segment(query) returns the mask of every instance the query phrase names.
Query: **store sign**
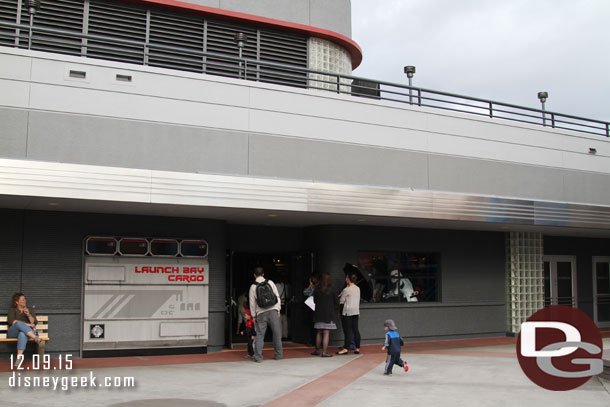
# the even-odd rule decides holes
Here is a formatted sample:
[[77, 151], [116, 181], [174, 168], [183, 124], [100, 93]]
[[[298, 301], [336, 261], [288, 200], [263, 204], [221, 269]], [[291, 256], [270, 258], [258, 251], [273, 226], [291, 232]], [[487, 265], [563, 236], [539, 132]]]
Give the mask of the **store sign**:
[[144, 265], [134, 265], [133, 272], [137, 275], [152, 275], [161, 276], [161, 278], [168, 282], [197, 283], [207, 283], [206, 266], [166, 266]]

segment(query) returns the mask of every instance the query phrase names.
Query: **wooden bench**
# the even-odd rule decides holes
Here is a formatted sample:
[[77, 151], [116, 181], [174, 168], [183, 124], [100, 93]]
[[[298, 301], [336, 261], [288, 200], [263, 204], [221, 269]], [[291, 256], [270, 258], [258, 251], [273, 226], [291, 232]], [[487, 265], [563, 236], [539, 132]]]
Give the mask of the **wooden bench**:
[[[48, 316], [41, 315], [37, 315], [37, 322], [36, 329], [39, 335], [42, 340], [38, 346], [38, 353], [41, 357], [44, 355], [46, 344], [50, 339], [48, 335]], [[0, 315], [0, 343], [16, 343], [18, 338], [8, 338], [7, 336], [8, 326], [7, 315]], [[34, 342], [34, 340], [29, 338], [28, 341], [30, 342]]]

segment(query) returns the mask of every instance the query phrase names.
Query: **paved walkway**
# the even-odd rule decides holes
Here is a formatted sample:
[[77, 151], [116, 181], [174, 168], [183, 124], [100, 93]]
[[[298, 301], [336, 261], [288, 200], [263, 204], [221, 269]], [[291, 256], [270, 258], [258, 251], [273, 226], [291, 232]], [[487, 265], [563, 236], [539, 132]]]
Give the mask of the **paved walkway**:
[[[244, 359], [245, 350], [227, 351], [204, 355], [110, 358], [75, 360], [73, 371], [53, 370], [46, 372], [25, 371], [14, 377], [6, 360], [0, 362], [0, 405], [29, 406], [36, 404], [48, 406], [174, 407], [220, 407], [287, 406], [351, 407], [375, 405], [396, 406], [415, 405], [432, 406], [536, 406], [541, 405], [562, 406], [610, 406], [610, 382], [595, 377], [578, 389], [567, 392], [550, 392], [536, 386], [521, 371], [515, 353], [515, 339], [505, 337], [454, 341], [443, 341], [406, 344], [404, 356], [411, 368], [407, 374], [397, 367], [391, 377], [382, 375], [385, 356], [380, 345], [363, 346], [361, 354], [322, 358], [310, 356], [311, 348], [286, 343], [285, 360], [272, 360], [272, 349], [264, 351], [266, 359], [261, 365]], [[97, 387], [61, 389], [61, 381], [82, 380], [92, 376], [96, 378]], [[126, 377], [134, 377], [136, 386], [132, 388], [117, 388], [101, 387], [107, 376], [112, 381]], [[24, 379], [45, 379], [58, 382], [58, 388], [28, 388], [24, 387]], [[8, 386], [13, 377], [22, 381], [21, 388]], [[610, 338], [604, 340], [604, 348], [610, 348]]]

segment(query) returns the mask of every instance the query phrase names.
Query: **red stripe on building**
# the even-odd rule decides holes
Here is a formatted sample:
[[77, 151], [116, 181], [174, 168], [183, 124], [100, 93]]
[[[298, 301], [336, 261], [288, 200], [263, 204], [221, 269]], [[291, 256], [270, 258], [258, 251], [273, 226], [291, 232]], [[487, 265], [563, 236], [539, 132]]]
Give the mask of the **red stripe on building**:
[[350, 38], [338, 33], [328, 30], [310, 26], [243, 13], [194, 4], [173, 0], [125, 0], [129, 2], [161, 7], [186, 12], [201, 14], [220, 19], [225, 20], [277, 29], [278, 30], [295, 32], [327, 40], [344, 47], [351, 54], [352, 64], [352, 69], [358, 68], [362, 60], [362, 51], [358, 44]]

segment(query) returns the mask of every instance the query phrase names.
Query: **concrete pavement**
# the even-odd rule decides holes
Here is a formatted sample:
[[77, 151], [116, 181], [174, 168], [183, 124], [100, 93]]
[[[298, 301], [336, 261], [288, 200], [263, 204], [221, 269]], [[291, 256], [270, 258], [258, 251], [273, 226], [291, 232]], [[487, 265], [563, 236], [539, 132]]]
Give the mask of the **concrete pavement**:
[[[610, 406], [610, 382], [595, 377], [578, 389], [566, 392], [551, 392], [536, 386], [521, 371], [515, 353], [514, 338], [490, 338], [478, 340], [448, 341], [407, 344], [403, 357], [408, 361], [410, 369], [406, 374], [396, 366], [392, 377], [383, 376], [384, 355], [379, 345], [364, 346], [362, 354], [322, 358], [309, 356], [310, 349], [294, 345], [285, 351], [286, 358], [277, 362], [269, 358], [259, 364], [243, 358], [245, 351], [222, 352], [208, 355], [189, 355], [158, 357], [91, 359], [77, 360], [72, 371], [22, 372], [21, 379], [39, 377], [66, 381], [73, 377], [96, 377], [97, 387], [63, 389], [14, 387], [8, 385], [12, 376], [6, 361], [0, 362], [0, 404], [9, 406], [70, 406], [155, 407], [159, 406], [194, 407], [304, 406], [347, 407], [378, 405], [393, 406], [417, 405], [428, 406], [578, 406]], [[135, 388], [100, 387], [105, 377], [115, 378], [134, 377]], [[610, 348], [610, 339], [605, 338], [603, 347]], [[266, 351], [266, 356], [272, 356], [272, 351]]]

